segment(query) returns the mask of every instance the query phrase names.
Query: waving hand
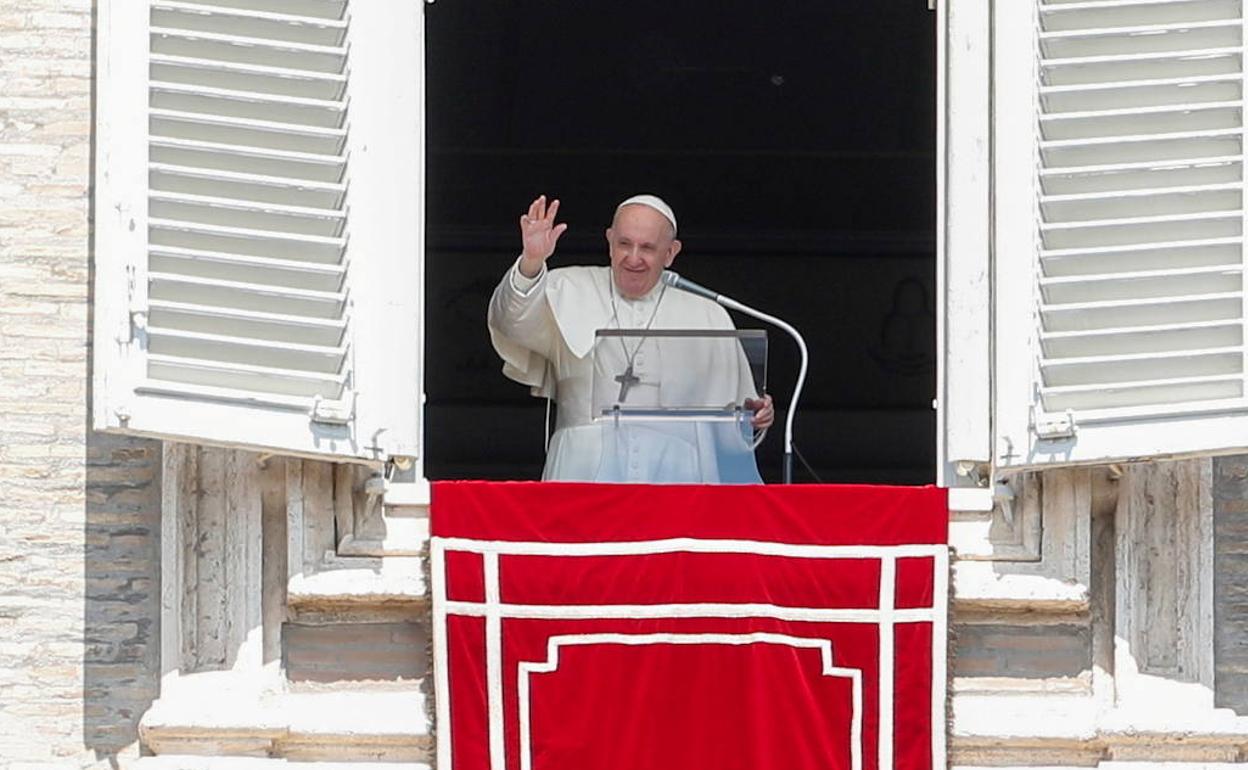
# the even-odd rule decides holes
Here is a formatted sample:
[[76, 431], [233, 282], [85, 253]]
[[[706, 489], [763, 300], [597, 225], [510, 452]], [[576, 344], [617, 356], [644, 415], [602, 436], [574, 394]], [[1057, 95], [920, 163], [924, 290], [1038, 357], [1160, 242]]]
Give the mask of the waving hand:
[[555, 224], [555, 216], [559, 207], [559, 200], [553, 200], [548, 207], [545, 195], [541, 195], [532, 202], [526, 214], [520, 216], [520, 225], [523, 247], [520, 270], [523, 275], [530, 278], [538, 275], [544, 263], [554, 252], [558, 239], [568, 227], [566, 223]]

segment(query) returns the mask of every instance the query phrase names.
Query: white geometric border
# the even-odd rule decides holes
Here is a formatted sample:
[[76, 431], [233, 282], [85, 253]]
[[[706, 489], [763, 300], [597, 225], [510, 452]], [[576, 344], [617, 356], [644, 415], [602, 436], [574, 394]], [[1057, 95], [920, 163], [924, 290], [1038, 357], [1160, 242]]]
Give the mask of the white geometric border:
[[557, 670], [559, 663], [559, 649], [564, 646], [617, 645], [639, 646], [644, 645], [735, 645], [772, 644], [799, 648], [818, 649], [821, 655], [822, 675], [850, 679], [852, 688], [852, 705], [850, 738], [851, 770], [862, 770], [862, 673], [860, 669], [834, 666], [831, 640], [767, 633], [731, 634], [616, 634], [595, 634], [554, 636], [548, 638], [547, 659], [543, 662], [521, 662], [518, 668], [519, 717], [521, 770], [531, 770], [532, 765], [530, 693], [530, 676], [535, 673], [549, 673]]
[[[453, 615], [484, 617], [490, 770], [506, 770], [503, 715], [502, 618], [683, 618], [687, 617], [758, 618], [877, 624], [879, 628], [878, 670], [878, 767], [883, 770], [893, 769], [893, 745], [894, 669], [883, 662], [893, 660], [895, 623], [932, 623], [931, 766], [942, 767], [946, 757], [945, 700], [947, 627], [948, 547], [943, 545], [857, 546], [825, 546], [764, 541], [680, 538], [646, 541], [590, 543], [516, 542], [431, 537], [431, 553], [438, 766], [450, 770], [452, 761], [447, 631], [447, 617]], [[823, 559], [879, 560], [881, 574], [877, 607], [844, 609], [800, 608], [754, 603], [701, 603], [626, 605], [545, 605], [501, 604], [498, 557], [505, 555], [566, 557], [647, 555], [678, 552], [755, 555]], [[895, 609], [896, 559], [908, 557], [933, 558], [933, 605], [929, 608]], [[445, 563], [447, 551], [481, 554], [483, 561], [485, 602], [447, 601]]]

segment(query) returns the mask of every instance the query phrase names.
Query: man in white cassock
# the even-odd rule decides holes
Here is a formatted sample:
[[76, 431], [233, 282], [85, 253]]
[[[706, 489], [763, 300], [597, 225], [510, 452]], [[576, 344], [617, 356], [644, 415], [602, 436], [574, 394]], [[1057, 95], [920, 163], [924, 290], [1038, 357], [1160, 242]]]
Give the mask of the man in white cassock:
[[659, 278], [681, 250], [675, 214], [665, 202], [652, 195], [637, 195], [619, 204], [607, 233], [610, 267], [578, 266], [547, 270], [546, 264], [568, 224], [554, 222], [560, 203], [539, 196], [520, 219], [523, 251], [493, 292], [487, 324], [506, 376], [530, 387], [534, 396], [554, 398], [557, 404], [556, 430], [550, 440], [543, 479], [573, 481], [702, 482], [741, 481], [744, 474], [758, 479], [748, 441], [737, 438], [748, 458], [749, 474], [723, 467], [722, 434], [718, 453], [710, 436], [689, 426], [637, 426], [621, 432], [609, 421], [595, 421], [594, 374], [597, 366], [600, 384], [618, 389], [610, 398], [623, 405], [649, 407], [743, 405], [754, 412], [751, 425], [762, 432], [775, 421], [771, 396], [757, 396], [748, 364], [735, 339], [698, 348], [691, 343], [632, 336], [595, 338], [598, 330], [733, 330], [727, 311], [713, 301], [668, 287]]

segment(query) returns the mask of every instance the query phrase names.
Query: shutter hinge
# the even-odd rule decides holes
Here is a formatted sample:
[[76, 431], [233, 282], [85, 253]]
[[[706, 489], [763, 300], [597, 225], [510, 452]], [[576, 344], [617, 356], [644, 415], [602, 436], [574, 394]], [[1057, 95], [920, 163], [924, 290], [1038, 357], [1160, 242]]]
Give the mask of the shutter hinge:
[[309, 412], [309, 416], [312, 422], [334, 425], [346, 425], [352, 422], [354, 418], [354, 405], [353, 400], [348, 402], [324, 400], [322, 396], [317, 395]]
[[1077, 431], [1077, 425], [1072, 410], [1068, 410], [1062, 414], [1042, 414], [1038, 416], [1033, 416], [1033, 423], [1032, 428], [1037, 438], [1044, 440], [1054, 440], [1074, 438]]

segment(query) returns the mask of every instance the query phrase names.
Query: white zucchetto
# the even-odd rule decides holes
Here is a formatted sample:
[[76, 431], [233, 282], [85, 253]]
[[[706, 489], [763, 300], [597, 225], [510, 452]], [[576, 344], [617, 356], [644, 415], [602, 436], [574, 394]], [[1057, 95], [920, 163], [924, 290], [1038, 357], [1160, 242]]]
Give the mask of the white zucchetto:
[[626, 199], [617, 206], [616, 213], [625, 206], [637, 204], [646, 206], [656, 211], [665, 217], [672, 225], [674, 234], [678, 231], [677, 224], [675, 215], [672, 209], [667, 203], [657, 196], [648, 194], [639, 194]]

